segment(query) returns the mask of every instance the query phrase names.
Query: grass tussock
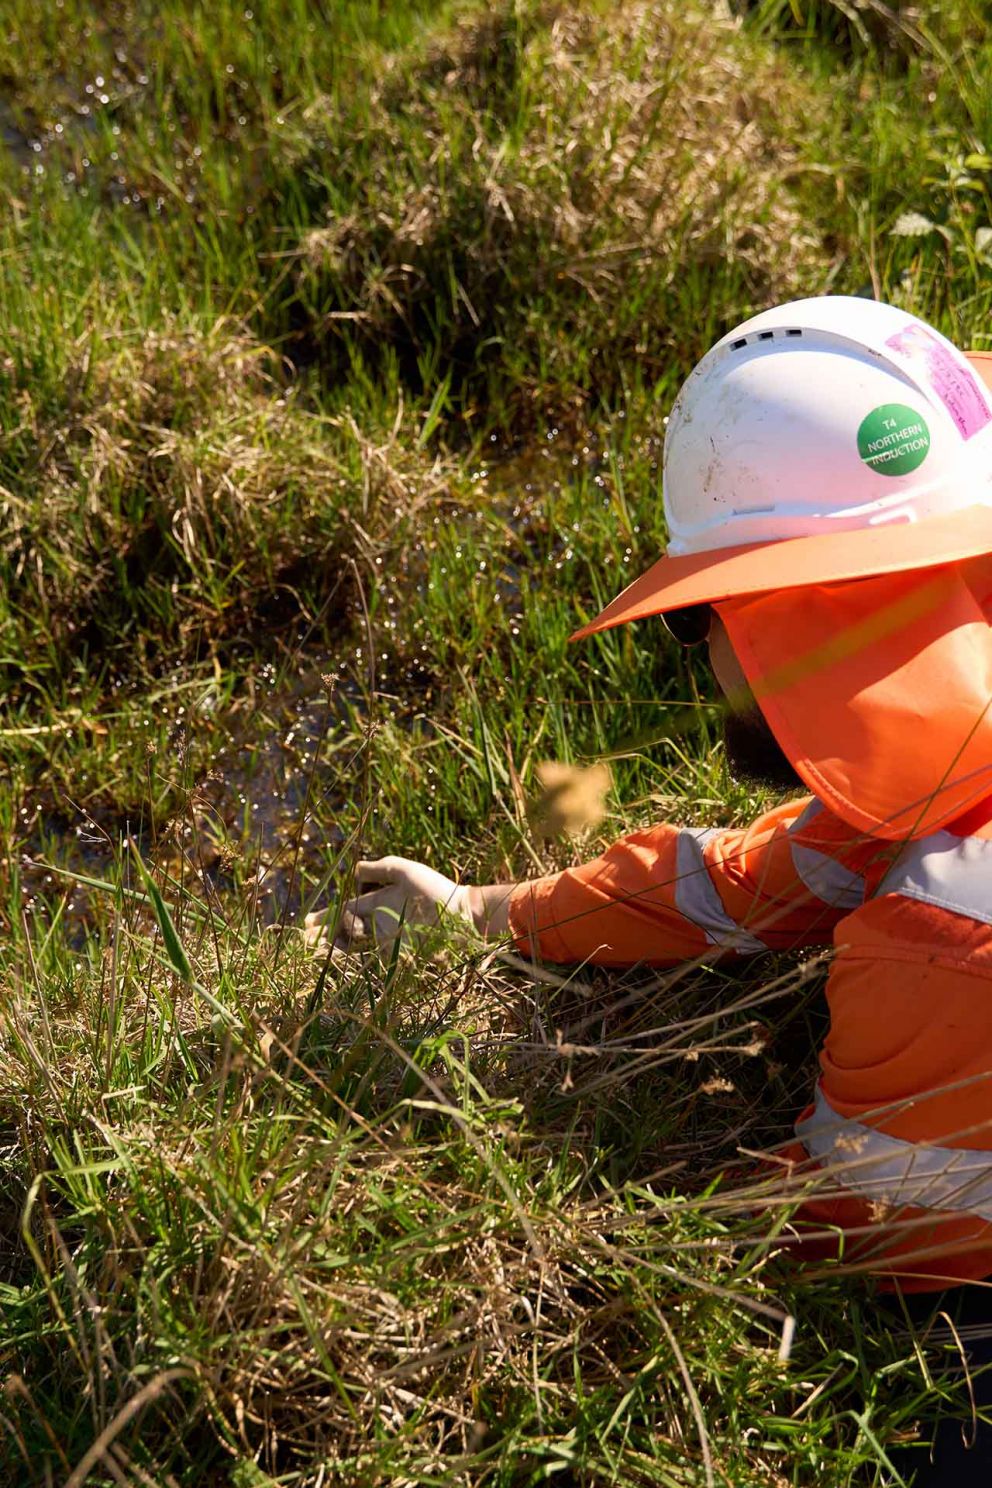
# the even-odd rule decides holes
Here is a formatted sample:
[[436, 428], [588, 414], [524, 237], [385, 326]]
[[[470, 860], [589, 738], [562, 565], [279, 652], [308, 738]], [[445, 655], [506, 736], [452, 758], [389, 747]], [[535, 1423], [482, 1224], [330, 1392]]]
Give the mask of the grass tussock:
[[331, 353], [358, 342], [374, 357], [391, 348], [425, 373], [438, 365], [477, 390], [488, 368], [501, 362], [524, 409], [551, 383], [558, 397], [584, 387], [605, 395], [634, 364], [646, 384], [664, 376], [673, 356], [691, 362], [711, 329], [701, 292], [699, 340], [685, 345], [683, 301], [716, 270], [739, 309], [808, 291], [823, 279], [827, 262], [788, 185], [799, 154], [786, 140], [782, 120], [809, 106], [801, 83], [774, 55], [743, 39], [734, 21], [654, 2], [613, 8], [553, 5], [501, 8], [465, 22], [417, 68], [394, 69], [372, 95], [367, 126], [342, 148], [339, 110], [312, 121], [335, 141], [333, 175], [326, 178], [326, 222], [304, 235], [298, 281], [309, 336]]
[[209, 648], [265, 618], [272, 625], [312, 620], [320, 609], [333, 628], [350, 616], [355, 582], [346, 560], [375, 541], [384, 549], [425, 503], [445, 493], [449, 469], [402, 434], [402, 407], [391, 431], [365, 431], [351, 413], [338, 416], [316, 413], [269, 349], [236, 324], [219, 321], [203, 330], [173, 322], [142, 335], [107, 332], [77, 350], [66, 367], [64, 397], [56, 406], [36, 406], [28, 383], [10, 387], [19, 418], [4, 440], [7, 467], [0, 552], [11, 652], [30, 614], [33, 647], [53, 652], [117, 654], [113, 663], [128, 671], [124, 653], [138, 646], [149, 665], [164, 652], [173, 659]]

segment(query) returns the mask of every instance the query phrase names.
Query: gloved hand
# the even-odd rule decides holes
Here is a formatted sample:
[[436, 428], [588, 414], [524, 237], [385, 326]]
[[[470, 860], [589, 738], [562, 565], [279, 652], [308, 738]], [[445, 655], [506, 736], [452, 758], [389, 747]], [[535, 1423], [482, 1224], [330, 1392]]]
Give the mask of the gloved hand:
[[[475, 924], [469, 902], [470, 886], [458, 884], [426, 865], [396, 856], [389, 856], [379, 860], [358, 862], [355, 875], [356, 895], [342, 907], [333, 946], [341, 950], [355, 950], [369, 946], [388, 947], [407, 926], [436, 926], [443, 911], [458, 916], [470, 924]], [[329, 929], [335, 924], [336, 910], [332, 908], [308, 914], [305, 919], [306, 945], [316, 950], [327, 949]]]

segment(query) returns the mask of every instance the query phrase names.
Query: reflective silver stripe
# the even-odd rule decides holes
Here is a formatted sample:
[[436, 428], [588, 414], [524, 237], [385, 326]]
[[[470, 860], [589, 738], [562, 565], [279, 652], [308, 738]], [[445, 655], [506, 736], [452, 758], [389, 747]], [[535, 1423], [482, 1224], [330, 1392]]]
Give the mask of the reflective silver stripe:
[[942, 830], [906, 845], [879, 886], [878, 894], [895, 893], [930, 904], [987, 924], [992, 924], [992, 839], [958, 836]]
[[714, 836], [721, 835], [719, 829], [683, 828], [678, 834], [676, 863], [675, 904], [679, 912], [704, 932], [710, 944], [748, 954], [765, 951], [765, 945], [746, 930], [738, 926], [725, 910], [707, 869], [703, 855], [703, 845]]
[[796, 1124], [796, 1133], [811, 1157], [833, 1169], [832, 1175], [840, 1185], [871, 1201], [973, 1215], [992, 1222], [992, 1152], [912, 1143], [894, 1138], [858, 1121], [842, 1118], [833, 1111], [821, 1090], [817, 1089], [813, 1114]]
[[[865, 884], [862, 876], [853, 872], [827, 854], [802, 844], [791, 842], [790, 847], [793, 864], [797, 874], [807, 889], [824, 903], [833, 908], [853, 909], [862, 906], [865, 898]], [[790, 827], [787, 834], [791, 837], [803, 831], [824, 809], [821, 802], [814, 798]]]

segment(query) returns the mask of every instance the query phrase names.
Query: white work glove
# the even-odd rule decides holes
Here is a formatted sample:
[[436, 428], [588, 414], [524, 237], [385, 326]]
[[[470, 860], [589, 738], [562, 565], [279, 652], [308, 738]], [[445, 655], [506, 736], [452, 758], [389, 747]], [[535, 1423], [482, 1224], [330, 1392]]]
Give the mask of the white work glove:
[[[332, 945], [339, 950], [358, 950], [368, 946], [389, 947], [401, 932], [412, 926], [436, 926], [444, 911], [475, 924], [469, 904], [469, 886], [459, 884], [424, 864], [393, 855], [378, 860], [358, 862], [355, 874], [356, 895], [344, 903]], [[327, 949], [329, 930], [333, 928], [337, 911], [332, 908], [308, 914], [305, 919], [306, 945], [316, 950]]]

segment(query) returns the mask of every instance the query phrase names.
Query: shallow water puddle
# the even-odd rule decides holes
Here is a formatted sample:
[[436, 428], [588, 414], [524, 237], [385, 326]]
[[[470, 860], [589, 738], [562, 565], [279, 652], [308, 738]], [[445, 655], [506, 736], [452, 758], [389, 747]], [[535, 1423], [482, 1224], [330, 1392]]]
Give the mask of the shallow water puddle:
[[135, 883], [125, 851], [129, 839], [174, 898], [187, 892], [207, 902], [226, 919], [269, 924], [298, 915], [315, 881], [326, 877], [342, 838], [332, 809], [336, 775], [331, 759], [340, 751], [360, 746], [358, 691], [337, 680], [331, 693], [321, 676], [327, 662], [306, 656], [287, 677], [266, 666], [258, 670], [231, 704], [214, 708], [209, 700], [185, 709], [170, 741], [175, 755], [164, 760], [150, 754], [152, 778], [166, 770], [175, 775], [175, 811], [154, 821], [147, 804], [128, 812], [115, 803], [75, 808], [68, 800], [40, 802], [22, 812], [27, 830], [17, 869], [23, 915], [50, 921], [59, 906], [70, 938], [78, 939], [108, 914], [107, 892], [94, 884]]

